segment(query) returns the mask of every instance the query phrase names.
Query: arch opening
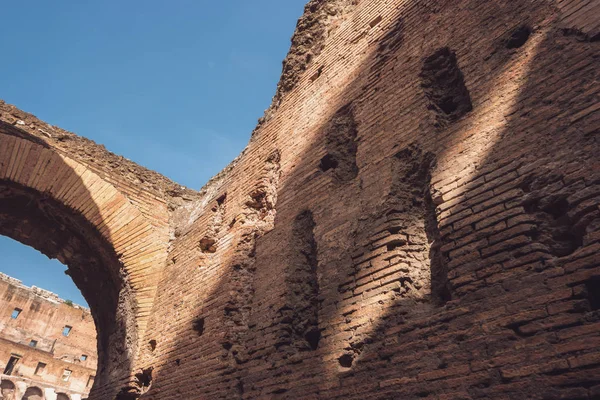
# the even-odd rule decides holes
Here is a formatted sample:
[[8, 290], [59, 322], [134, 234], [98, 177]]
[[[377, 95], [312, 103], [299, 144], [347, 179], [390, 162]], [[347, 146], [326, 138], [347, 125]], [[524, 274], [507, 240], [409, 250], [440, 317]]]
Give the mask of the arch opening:
[[7, 180], [0, 180], [0, 234], [11, 238], [42, 253], [52, 259], [56, 259], [67, 266], [66, 274], [70, 276], [89, 305], [96, 328], [98, 361], [96, 376], [90, 398], [94, 398], [94, 391], [106, 392], [106, 387], [118, 385], [129, 377], [136, 341], [134, 312], [135, 304], [130, 287], [118, 256], [104, 237], [82, 215], [57, 201], [47, 194]]
[[22, 400], [44, 400], [44, 396], [43, 392], [40, 388], [33, 386], [28, 388], [27, 389], [22, 398]]
[[6, 379], [3, 379], [0, 383], [0, 395], [1, 395], [3, 399], [8, 400], [15, 400], [14, 399], [16, 388], [15, 384], [11, 381]]

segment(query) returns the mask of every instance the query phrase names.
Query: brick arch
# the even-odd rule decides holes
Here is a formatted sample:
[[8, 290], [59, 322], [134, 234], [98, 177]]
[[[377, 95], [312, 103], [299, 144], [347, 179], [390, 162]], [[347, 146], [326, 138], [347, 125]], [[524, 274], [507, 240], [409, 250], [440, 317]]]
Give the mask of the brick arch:
[[26, 390], [22, 398], [22, 400], [44, 400], [45, 398], [42, 389], [36, 386], [31, 386], [26, 389]]
[[98, 331], [99, 368], [95, 387], [90, 398], [109, 396], [110, 392], [129, 385], [134, 375], [139, 338], [143, 338], [156, 289], [157, 278], [166, 254], [165, 243], [160, 241], [154, 227], [135, 205], [108, 180], [88, 166], [25, 132], [6, 124], [0, 124], [0, 233], [35, 248], [48, 256], [59, 260], [69, 267], [69, 273], [90, 305]]
[[14, 399], [16, 390], [16, 387], [14, 383], [10, 380], [6, 379], [2, 379], [0, 383], [0, 396], [2, 396], [2, 398], [7, 400]]

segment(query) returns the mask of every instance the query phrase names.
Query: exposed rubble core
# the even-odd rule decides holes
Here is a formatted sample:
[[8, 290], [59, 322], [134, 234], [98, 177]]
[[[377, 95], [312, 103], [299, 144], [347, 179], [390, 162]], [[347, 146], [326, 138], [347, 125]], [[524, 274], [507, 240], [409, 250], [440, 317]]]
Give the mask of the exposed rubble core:
[[137, 398], [275, 399], [596, 399], [600, 393], [599, 319], [600, 182], [598, 132], [600, 3], [582, 0], [330, 1], [310, 1], [297, 28], [275, 99], [240, 156], [196, 193], [108, 153], [99, 146], [52, 127], [2, 102], [0, 109], [0, 231], [65, 262], [90, 303], [99, 330], [100, 369], [89, 399]]
[[319, 328], [319, 286], [317, 270], [318, 266], [317, 255], [317, 246], [314, 236], [315, 223], [311, 211], [305, 210], [297, 216], [292, 227], [292, 241], [289, 245], [292, 250], [292, 254], [287, 262], [285, 277], [287, 287], [285, 305], [278, 312], [280, 328], [280, 337], [275, 345], [278, 349], [298, 351], [317, 350], [321, 336], [321, 332]]
[[446, 47], [444, 47], [425, 59], [420, 77], [422, 81], [421, 84], [429, 101], [429, 108], [436, 114], [436, 126], [440, 127], [444, 127], [447, 123], [456, 121], [472, 110], [472, 105], [469, 92], [465, 85], [463, 75], [458, 65], [455, 52]]
[[326, 147], [327, 153], [321, 160], [319, 166], [322, 172], [326, 172], [332, 169], [334, 177], [337, 181], [344, 182], [354, 179], [358, 174], [358, 168], [356, 164], [357, 141], [357, 125], [354, 119], [351, 103], [337, 111], [331, 119], [326, 128]]

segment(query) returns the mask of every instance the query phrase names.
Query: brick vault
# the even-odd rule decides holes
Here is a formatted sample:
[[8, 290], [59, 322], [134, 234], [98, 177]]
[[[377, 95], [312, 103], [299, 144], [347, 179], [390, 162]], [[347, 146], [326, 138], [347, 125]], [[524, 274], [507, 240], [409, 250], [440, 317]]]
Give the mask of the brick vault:
[[4, 103], [0, 103], [0, 232], [62, 261], [89, 303], [98, 329], [99, 368], [90, 399], [252, 399], [256, 398], [325, 399], [600, 399], [600, 177], [598, 135], [600, 128], [600, 2], [587, 0], [416, 0], [310, 0], [299, 22], [276, 94], [242, 154], [198, 192], [186, 189], [85, 139], [45, 123]]

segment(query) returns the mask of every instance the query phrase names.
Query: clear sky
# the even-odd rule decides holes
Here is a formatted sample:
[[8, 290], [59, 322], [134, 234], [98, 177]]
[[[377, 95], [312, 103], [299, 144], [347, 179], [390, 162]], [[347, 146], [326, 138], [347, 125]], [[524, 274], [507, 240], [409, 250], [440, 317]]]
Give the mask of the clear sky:
[[[0, 65], [0, 98], [48, 122], [105, 145], [109, 149], [193, 189], [198, 189], [232, 160], [245, 146], [258, 119], [269, 105], [281, 72], [281, 63], [287, 52], [296, 23], [307, 0], [126, 0], [23, 0], [3, 3], [0, 39], [3, 56]], [[83, 300], [61, 264], [7, 238], [0, 237], [0, 271], [23, 280], [25, 284], [39, 286], [79, 303]]]

